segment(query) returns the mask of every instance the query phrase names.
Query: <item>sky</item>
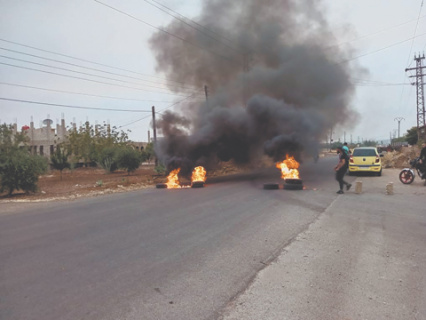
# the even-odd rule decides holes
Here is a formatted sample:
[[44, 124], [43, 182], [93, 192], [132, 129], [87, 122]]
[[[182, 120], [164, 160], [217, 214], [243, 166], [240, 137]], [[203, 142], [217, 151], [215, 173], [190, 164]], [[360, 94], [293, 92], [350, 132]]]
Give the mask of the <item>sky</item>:
[[[17, 123], [19, 128], [33, 121], [36, 127], [41, 126], [44, 119], [51, 118], [55, 124], [63, 117], [67, 125], [89, 121], [93, 124], [109, 123], [121, 130], [128, 131], [130, 140], [147, 142], [151, 123], [151, 109], [154, 105], [158, 118], [164, 110], [177, 110], [188, 99], [199, 99], [201, 104], [205, 100], [204, 83], [190, 87], [177, 93], [169, 90], [166, 75], [158, 71], [155, 55], [150, 46], [149, 39], [172, 21], [177, 14], [196, 20], [199, 16], [203, 0], [194, 0], [0, 0], [0, 123]], [[398, 135], [398, 118], [404, 118], [400, 122], [400, 135], [417, 124], [416, 88], [410, 84], [414, 72], [406, 72], [405, 69], [415, 67], [414, 55], [423, 54], [426, 49], [426, 12], [422, 0], [324, 0], [322, 8], [324, 16], [331, 27], [339, 44], [352, 46], [350, 63], [362, 68], [363, 72], [351, 78], [356, 89], [348, 107], [360, 114], [354, 122], [330, 128], [335, 140], [348, 141], [370, 140], [383, 141]], [[179, 39], [179, 35], [173, 35], [175, 40], [182, 42], [182, 46], [191, 45]], [[205, 55], [212, 54], [206, 50]]]

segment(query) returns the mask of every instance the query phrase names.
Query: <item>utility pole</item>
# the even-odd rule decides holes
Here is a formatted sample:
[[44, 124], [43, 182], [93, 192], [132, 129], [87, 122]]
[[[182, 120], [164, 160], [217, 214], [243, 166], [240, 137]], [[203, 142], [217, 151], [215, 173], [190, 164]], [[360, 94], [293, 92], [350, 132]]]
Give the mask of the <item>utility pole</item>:
[[344, 137], [343, 142], [346, 142], [346, 131], [344, 131]]
[[243, 55], [243, 70], [244, 74], [243, 91], [243, 104], [246, 105], [249, 86], [249, 80], [247, 75], [251, 69], [251, 64], [253, 61], [253, 54], [251, 53], [246, 53], [244, 54]]
[[[153, 130], [154, 146], [155, 146], [157, 139], [156, 130], [155, 113], [155, 106], [152, 106], [152, 114]], [[155, 158], [155, 166], [159, 165], [158, 164], [158, 160], [159, 159]]]
[[402, 120], [406, 120], [402, 117], [398, 117], [394, 119], [394, 121], [398, 121], [398, 138], [400, 138], [400, 123]]
[[208, 86], [206, 85], [205, 84], [204, 88], [206, 100], [207, 103], [208, 101]]
[[410, 76], [410, 78], [416, 78], [415, 82], [411, 83], [412, 85], [416, 85], [417, 91], [417, 129], [419, 139], [424, 138], [426, 139], [426, 131], [425, 114], [424, 91], [424, 82], [423, 78], [424, 74], [423, 71], [426, 67], [422, 66], [422, 62], [425, 58], [425, 55], [421, 56], [420, 55], [413, 57], [416, 62], [416, 68], [405, 68], [405, 72], [415, 70], [416, 74], [415, 76]]

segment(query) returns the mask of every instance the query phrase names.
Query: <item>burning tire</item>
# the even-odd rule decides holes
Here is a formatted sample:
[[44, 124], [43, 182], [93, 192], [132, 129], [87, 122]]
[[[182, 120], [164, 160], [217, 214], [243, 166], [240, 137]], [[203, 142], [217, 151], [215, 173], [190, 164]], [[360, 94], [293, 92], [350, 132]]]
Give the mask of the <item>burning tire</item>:
[[167, 184], [165, 183], [158, 183], [156, 186], [156, 188], [161, 189], [167, 188]]
[[303, 190], [303, 181], [300, 179], [285, 179], [285, 181], [283, 185], [283, 189], [288, 190]]
[[301, 179], [285, 179], [285, 184], [296, 185], [302, 185], [303, 183]]
[[284, 184], [283, 187], [284, 190], [303, 190], [303, 185], [301, 184]]
[[204, 187], [204, 182], [202, 181], [194, 181], [193, 183], [192, 181], [191, 187], [194, 188], [200, 188]]
[[279, 184], [277, 183], [265, 183], [263, 187], [266, 190], [275, 190], [279, 189]]

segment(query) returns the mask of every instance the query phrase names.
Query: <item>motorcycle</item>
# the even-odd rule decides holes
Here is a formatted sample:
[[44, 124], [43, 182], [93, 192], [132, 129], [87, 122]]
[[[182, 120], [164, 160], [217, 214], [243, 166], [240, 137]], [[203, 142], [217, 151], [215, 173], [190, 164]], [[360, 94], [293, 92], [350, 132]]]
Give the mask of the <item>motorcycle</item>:
[[415, 172], [418, 172], [417, 173], [421, 179], [426, 179], [426, 173], [424, 172], [423, 171], [422, 164], [419, 163], [420, 158], [418, 157], [409, 162], [411, 166], [411, 168], [405, 168], [400, 172], [399, 177], [400, 181], [404, 184], [411, 184], [414, 180], [415, 176]]

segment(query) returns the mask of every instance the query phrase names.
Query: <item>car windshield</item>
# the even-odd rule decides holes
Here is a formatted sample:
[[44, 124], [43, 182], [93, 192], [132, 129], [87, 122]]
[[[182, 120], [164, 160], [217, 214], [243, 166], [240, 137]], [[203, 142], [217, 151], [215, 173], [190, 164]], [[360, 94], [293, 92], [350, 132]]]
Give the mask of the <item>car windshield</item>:
[[353, 153], [353, 156], [365, 156], [363, 157], [370, 156], [376, 156], [376, 151], [373, 149], [355, 149]]

